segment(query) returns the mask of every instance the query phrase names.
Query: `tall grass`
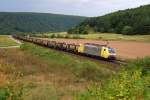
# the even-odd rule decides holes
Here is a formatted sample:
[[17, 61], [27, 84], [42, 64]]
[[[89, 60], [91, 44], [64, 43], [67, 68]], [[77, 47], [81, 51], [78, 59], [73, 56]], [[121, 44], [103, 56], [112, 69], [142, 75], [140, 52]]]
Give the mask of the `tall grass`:
[[[127, 66], [125, 66], [117, 75], [115, 72], [116, 69], [109, 68], [107, 64], [102, 64], [80, 57], [78, 57], [61, 52], [42, 47], [30, 43], [26, 43], [21, 46], [21, 49], [1, 49], [0, 52], [0, 100], [8, 100], [6, 99], [14, 100], [18, 100], [22, 99], [27, 100], [33, 100], [42, 99], [47, 100], [72, 99], [72, 96], [76, 93], [75, 98], [78, 100], [119, 100], [117, 99], [124, 100], [144, 100], [142, 99], [149, 100], [150, 98], [150, 65], [150, 58], [148, 57], [144, 59], [138, 59], [132, 62]], [[87, 86], [89, 88], [86, 90]], [[83, 91], [85, 92], [78, 92]]]
[[145, 59], [140, 59], [136, 60], [129, 64], [127, 68], [122, 69], [118, 74], [113, 76], [110, 80], [105, 82], [106, 83], [101, 86], [98, 85], [98, 84], [91, 87], [86, 91], [75, 96], [79, 100], [149, 100], [150, 98], [150, 58], [143, 58]]
[[101, 83], [103, 80], [107, 79], [113, 74], [114, 74], [116, 69], [113, 70], [108, 67], [104, 64], [100, 64], [96, 62], [80, 57], [78, 57], [61, 52], [38, 46], [33, 44], [27, 43], [26, 43], [22, 45], [20, 49], [1, 49], [0, 52], [0, 99], [3, 100], [11, 99], [14, 100], [21, 100], [19, 99], [28, 100], [35, 100], [39, 99], [50, 100], [50, 99], [55, 100], [63, 99], [64, 100], [68, 99], [72, 99], [73, 94], [78, 93], [76, 92], [82, 91], [92, 83], [95, 82]]
[[100, 66], [98, 63], [85, 59], [84, 59], [81, 57], [77, 57], [70, 55], [57, 51], [49, 49], [45, 49], [45, 48], [30, 44], [26, 43], [25, 44], [21, 46], [21, 49], [31, 53], [37, 57], [38, 57], [45, 60], [50, 62], [50, 68], [55, 69], [58, 71], [61, 70], [67, 70], [74, 74], [76, 76], [80, 78], [95, 80], [102, 80], [100, 79], [108, 77], [115, 72], [105, 67], [109, 65], [102, 64]]

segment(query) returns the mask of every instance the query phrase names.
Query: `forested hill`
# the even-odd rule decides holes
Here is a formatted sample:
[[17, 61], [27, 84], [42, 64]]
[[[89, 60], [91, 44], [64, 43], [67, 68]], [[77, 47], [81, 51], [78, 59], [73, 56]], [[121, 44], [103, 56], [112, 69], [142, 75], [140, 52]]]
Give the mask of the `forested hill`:
[[85, 17], [75, 16], [61, 15], [57, 14], [39, 13], [31, 13], [13, 12], [0, 12], [0, 34], [10, 34], [18, 32], [53, 32], [66, 31], [71, 28], [75, 26], [85, 19]]
[[124, 10], [116, 12], [99, 17], [90, 18], [84, 21], [79, 25], [74, 28], [69, 30], [68, 32], [71, 33], [82, 34], [86, 34], [91, 32], [92, 34], [92, 31], [97, 32], [112, 32], [124, 34], [130, 34], [128, 35], [137, 34], [150, 34], [150, 5], [146, 5], [137, 8]]

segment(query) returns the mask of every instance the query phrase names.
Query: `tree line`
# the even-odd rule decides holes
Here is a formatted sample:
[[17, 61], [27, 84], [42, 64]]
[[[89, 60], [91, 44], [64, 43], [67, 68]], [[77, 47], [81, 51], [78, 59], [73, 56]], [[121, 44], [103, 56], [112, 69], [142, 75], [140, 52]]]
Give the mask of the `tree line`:
[[78, 24], [83, 21], [86, 17], [75, 16], [63, 15], [54, 14], [42, 13], [35, 13], [11, 12], [0, 12], [0, 34], [6, 34], [21, 33], [30, 32], [34, 33], [39, 32], [59, 32], [66, 31], [72, 27], [76, 26]]
[[82, 22], [77, 26], [68, 30], [68, 33], [74, 34], [86, 34], [94, 32], [101, 32], [114, 33], [130, 35], [139, 34], [143, 35], [144, 34], [150, 34], [150, 5], [144, 5], [146, 6], [141, 6], [137, 8], [131, 9], [122, 10], [102, 16], [98, 17], [89, 18]]

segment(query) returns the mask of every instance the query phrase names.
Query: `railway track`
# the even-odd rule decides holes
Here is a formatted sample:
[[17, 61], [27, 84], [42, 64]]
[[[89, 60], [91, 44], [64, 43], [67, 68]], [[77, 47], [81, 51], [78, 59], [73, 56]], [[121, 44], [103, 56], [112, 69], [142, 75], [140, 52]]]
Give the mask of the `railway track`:
[[[13, 37], [13, 38], [24, 41], [36, 44], [37, 45], [38, 45], [49, 48], [54, 49], [58, 51], [60, 51], [66, 53], [70, 55], [75, 56], [82, 58], [85, 58], [89, 60], [96, 61], [98, 63], [102, 64], [106, 64], [111, 65], [117, 69], [119, 69], [119, 67], [123, 66], [121, 65], [126, 65], [127, 63], [127, 62], [119, 60], [107, 60], [99, 57], [89, 56], [91, 55], [82, 54], [72, 51], [68, 51], [61, 48], [57, 48], [51, 47], [47, 45], [43, 42], [44, 43], [40, 42], [42, 43], [34, 42], [32, 41], [34, 40], [28, 40], [14, 36]], [[42, 39], [38, 39], [41, 41], [44, 41]], [[48, 40], [44, 40], [45, 41], [49, 42], [48, 41]], [[34, 39], [36, 39], [35, 37]]]
[[73, 55], [74, 57], [74, 55], [78, 57], [84, 58], [85, 59], [90, 60], [97, 63], [98, 64], [100, 64], [109, 65], [106, 67], [112, 70], [117, 71], [123, 66], [127, 64], [126, 62], [117, 60], [109, 61], [105, 59], [94, 57], [89, 56], [80, 54], [74, 54], [66, 52], [64, 52], [70, 55]]
[[112, 62], [118, 64], [123, 65], [127, 65], [128, 63], [124, 61], [120, 60], [116, 60]]

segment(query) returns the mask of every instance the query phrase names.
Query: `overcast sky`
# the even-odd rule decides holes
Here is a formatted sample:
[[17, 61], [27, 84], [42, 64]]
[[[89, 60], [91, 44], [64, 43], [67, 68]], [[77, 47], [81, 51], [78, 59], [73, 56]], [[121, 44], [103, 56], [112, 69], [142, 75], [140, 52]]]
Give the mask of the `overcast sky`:
[[124, 9], [137, 7], [141, 5], [143, 5], [150, 4], [150, 0], [0, 0], [0, 12], [37, 12], [52, 13], [63, 14], [72, 15], [89, 16], [99, 16], [112, 12], [119, 10], [123, 10]]

